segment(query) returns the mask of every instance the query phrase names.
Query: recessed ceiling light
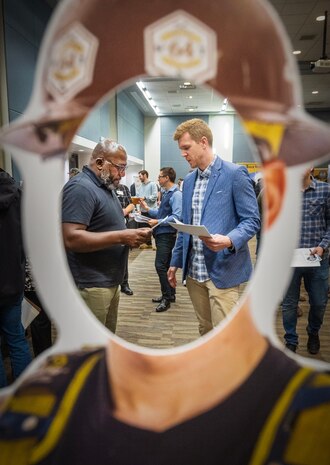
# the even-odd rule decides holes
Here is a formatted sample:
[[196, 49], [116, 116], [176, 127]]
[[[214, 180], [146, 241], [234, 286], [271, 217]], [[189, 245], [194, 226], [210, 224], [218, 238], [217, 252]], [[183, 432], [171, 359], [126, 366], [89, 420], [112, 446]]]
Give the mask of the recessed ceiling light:
[[297, 50], [293, 51], [294, 56], [295, 55], [297, 55], [301, 54], [301, 50]]
[[192, 96], [187, 97], [190, 99], [191, 99], [194, 97]]
[[191, 84], [191, 83], [187, 81], [188, 82], [184, 82], [183, 85], [188, 86], [192, 85]]
[[316, 20], [317, 21], [324, 21], [325, 19], [325, 15], [321, 15], [317, 17]]
[[188, 110], [189, 112], [193, 112], [195, 110], [193, 108], [189, 108]]
[[317, 94], [320, 92], [316, 90], [315, 90], [311, 92], [313, 93], [311, 94]]
[[157, 115], [159, 115], [159, 111], [157, 106], [153, 100], [151, 95], [145, 86], [145, 84], [141, 81], [136, 82], [137, 87], [138, 86], [142, 93], [144, 97], [147, 101], [149, 105], [155, 113]]

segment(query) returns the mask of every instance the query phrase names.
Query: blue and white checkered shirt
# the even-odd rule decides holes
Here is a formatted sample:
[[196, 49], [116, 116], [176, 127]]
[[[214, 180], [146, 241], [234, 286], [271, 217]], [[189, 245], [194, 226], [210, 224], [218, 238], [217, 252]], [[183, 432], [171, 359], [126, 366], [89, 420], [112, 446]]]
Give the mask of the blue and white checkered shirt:
[[[198, 168], [197, 178], [195, 184], [192, 201], [192, 225], [201, 225], [201, 220], [202, 208], [205, 194], [211, 173], [211, 169], [216, 159], [216, 156], [210, 165], [203, 171]], [[192, 278], [200, 282], [204, 282], [210, 279], [207, 270], [203, 250], [203, 242], [196, 236], [192, 236], [192, 247], [188, 271], [188, 275]]]
[[327, 249], [330, 243], [330, 185], [324, 182], [318, 181], [312, 178], [311, 183], [304, 191], [302, 205], [302, 221], [300, 243], [299, 248], [313, 248], [318, 246]]

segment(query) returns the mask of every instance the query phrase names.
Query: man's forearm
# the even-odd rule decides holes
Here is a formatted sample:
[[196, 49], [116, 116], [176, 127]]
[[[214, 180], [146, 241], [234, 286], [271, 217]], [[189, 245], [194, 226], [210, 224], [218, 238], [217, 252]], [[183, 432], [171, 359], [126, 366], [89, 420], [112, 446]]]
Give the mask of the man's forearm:
[[66, 249], [76, 252], [85, 253], [98, 251], [103, 249], [114, 245], [125, 244], [127, 239], [126, 234], [126, 230], [103, 232], [94, 232], [83, 230], [77, 230], [67, 233], [63, 233], [64, 243]]

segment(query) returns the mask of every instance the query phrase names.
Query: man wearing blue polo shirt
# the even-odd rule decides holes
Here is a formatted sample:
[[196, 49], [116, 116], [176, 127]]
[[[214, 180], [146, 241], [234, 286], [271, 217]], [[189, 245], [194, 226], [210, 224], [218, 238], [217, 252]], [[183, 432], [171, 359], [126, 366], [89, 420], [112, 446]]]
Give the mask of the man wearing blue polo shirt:
[[150, 228], [132, 229], [126, 229], [125, 218], [119, 201], [114, 191], [118, 186], [127, 166], [127, 155], [124, 147], [110, 139], [104, 139], [94, 147], [88, 167], [84, 166], [82, 172], [70, 180], [65, 186], [63, 192], [62, 217], [62, 225], [64, 242], [67, 252], [68, 261], [73, 277], [82, 297], [97, 318], [109, 329], [114, 333], [116, 328], [119, 298], [119, 287], [123, 279], [128, 251], [128, 247], [138, 247], [150, 238]]

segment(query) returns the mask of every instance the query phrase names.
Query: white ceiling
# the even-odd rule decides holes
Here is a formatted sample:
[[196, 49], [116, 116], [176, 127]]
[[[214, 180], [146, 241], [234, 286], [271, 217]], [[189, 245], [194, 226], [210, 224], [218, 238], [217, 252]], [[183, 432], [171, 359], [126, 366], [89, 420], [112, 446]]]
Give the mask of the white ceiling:
[[[183, 84], [185, 80], [178, 80], [167, 78], [149, 78], [141, 80], [152, 97], [157, 106], [160, 115], [169, 115], [187, 113], [219, 113], [224, 101], [224, 97], [220, 95], [210, 87], [193, 85], [185, 89], [180, 88]], [[129, 96], [138, 106], [141, 111], [146, 115], [155, 116], [155, 113], [141, 93], [137, 85], [134, 85], [127, 88], [125, 91]], [[226, 112], [233, 112], [234, 110], [229, 104]]]
[[[326, 52], [330, 59], [330, 0], [270, 0], [270, 2], [276, 9], [287, 31], [292, 44], [293, 50], [301, 50], [302, 54], [296, 55], [301, 73], [303, 92], [303, 99], [306, 109], [330, 109], [330, 74], [316, 74], [310, 71], [309, 66], [309, 62], [318, 60], [322, 56], [323, 46], [323, 34], [324, 22], [316, 21], [316, 17], [323, 15], [326, 10], [328, 11], [327, 37]], [[319, 91], [317, 95], [312, 94], [313, 89]]]
[[[292, 43], [292, 50], [301, 50], [301, 54], [296, 55], [301, 76], [305, 109], [330, 109], [330, 74], [317, 74], [311, 71], [310, 62], [315, 61], [322, 57], [323, 45], [323, 34], [324, 22], [316, 21], [316, 17], [324, 14], [327, 9], [330, 16], [330, 0], [325, 1], [317, 0], [269, 0], [280, 16]], [[202, 86], [192, 90], [182, 90], [179, 86], [184, 82], [171, 79], [152, 78], [142, 80], [159, 109], [159, 114], [166, 115], [202, 113], [218, 113], [223, 103], [223, 97], [219, 96], [213, 89]], [[155, 114], [136, 85], [132, 85], [125, 90], [128, 95], [145, 115], [154, 116]], [[326, 53], [330, 56], [330, 18], [328, 17]], [[229, 105], [227, 111], [231, 112], [233, 110]], [[271, 50], [265, 50], [265, 53], [271, 53]], [[319, 94], [312, 94], [316, 89]], [[193, 111], [189, 111], [189, 107], [193, 107]]]

